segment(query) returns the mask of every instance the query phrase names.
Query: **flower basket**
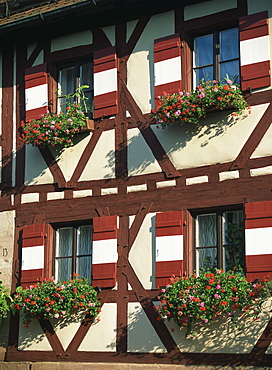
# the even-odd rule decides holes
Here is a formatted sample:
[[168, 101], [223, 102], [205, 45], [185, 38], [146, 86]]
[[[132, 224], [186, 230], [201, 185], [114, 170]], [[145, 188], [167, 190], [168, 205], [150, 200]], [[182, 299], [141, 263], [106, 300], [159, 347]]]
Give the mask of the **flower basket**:
[[86, 117], [84, 124], [80, 127], [79, 132], [82, 133], [90, 132], [94, 130], [94, 120], [87, 118]]
[[73, 278], [63, 282], [55, 282], [51, 279], [32, 285], [25, 289], [18, 287], [16, 291], [11, 309], [13, 315], [20, 311], [26, 328], [33, 319], [66, 319], [71, 317], [75, 317], [83, 313], [87, 314], [95, 318], [100, 311], [100, 303], [97, 297], [97, 293], [94, 288], [90, 285], [88, 279], [82, 278], [75, 273]]
[[84, 110], [86, 113], [88, 109], [84, 103], [83, 89], [88, 86], [80, 86], [73, 95], [71, 94], [61, 97], [66, 99], [66, 112], [55, 113], [48, 111], [39, 118], [21, 122], [21, 126], [22, 130], [21, 134], [21, 138], [24, 142], [35, 146], [42, 147], [51, 146], [53, 147], [58, 144], [68, 147], [75, 145], [73, 139], [76, 134], [82, 132], [88, 132], [94, 129], [94, 121], [88, 118], [82, 110], [81, 104], [71, 103], [71, 99], [76, 98], [83, 102]]
[[221, 110], [230, 109], [234, 112], [233, 115], [236, 116], [241, 114], [250, 108], [244, 98], [241, 91], [238, 86], [233, 84], [227, 77], [225, 83], [215, 80], [206, 82], [202, 81], [198, 87], [190, 92], [181, 91], [172, 95], [165, 93], [161, 96], [157, 97], [157, 102], [158, 106], [156, 110], [151, 110], [151, 117], [154, 123], [164, 128], [174, 122], [185, 123], [191, 123], [199, 125], [201, 118], [205, 118], [208, 113]]
[[239, 317], [244, 318], [253, 317], [255, 320], [261, 311], [263, 302], [270, 296], [269, 288], [262, 284], [252, 284], [248, 282], [245, 277], [238, 273], [232, 271], [224, 272], [218, 269], [215, 273], [209, 272], [201, 272], [198, 277], [194, 274], [187, 277], [172, 279], [171, 283], [161, 290], [160, 298], [160, 304], [157, 309], [159, 314], [162, 319], [173, 319], [181, 329], [186, 326], [187, 331], [186, 335], [190, 337], [193, 333], [194, 325], [198, 324], [202, 326], [217, 318], [220, 318], [237, 327], [237, 320]]

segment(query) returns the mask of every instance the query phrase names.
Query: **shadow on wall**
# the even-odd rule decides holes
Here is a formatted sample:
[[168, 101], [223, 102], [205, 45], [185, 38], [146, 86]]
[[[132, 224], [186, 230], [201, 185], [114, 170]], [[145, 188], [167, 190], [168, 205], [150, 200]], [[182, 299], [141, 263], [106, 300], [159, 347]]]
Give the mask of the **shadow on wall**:
[[[238, 118], [227, 116], [225, 112], [220, 112], [216, 114], [216, 120], [210, 120], [215, 117], [213, 113], [207, 118], [202, 120], [200, 127], [193, 124], [182, 124], [174, 123], [165, 129], [153, 127], [152, 125], [153, 131], [164, 148], [165, 151], [168, 155], [186, 147], [193, 140], [199, 141], [199, 145], [203, 148], [207, 147], [214, 138], [219, 138], [226, 134], [227, 130], [234, 125], [239, 123], [240, 120], [245, 118], [245, 115]], [[146, 143], [138, 129], [131, 129], [127, 132], [130, 134], [127, 145], [128, 153], [128, 166], [129, 176], [142, 174], [144, 172], [159, 172], [160, 168], [157, 166], [155, 167], [156, 160], [151, 150]], [[115, 155], [115, 151], [110, 151], [107, 155], [109, 165], [108, 167], [114, 168]], [[160, 139], [163, 135], [163, 141]]]

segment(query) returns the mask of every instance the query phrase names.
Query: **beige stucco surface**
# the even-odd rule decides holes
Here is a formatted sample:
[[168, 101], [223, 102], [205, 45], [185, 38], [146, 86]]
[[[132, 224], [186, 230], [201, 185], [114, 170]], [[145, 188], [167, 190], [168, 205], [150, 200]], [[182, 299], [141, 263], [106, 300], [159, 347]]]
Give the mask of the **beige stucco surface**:
[[165, 150], [176, 167], [179, 169], [195, 167], [218, 163], [222, 163], [234, 160], [239, 153], [264, 112], [269, 105], [265, 104], [252, 107], [251, 113], [236, 119], [224, 112], [216, 113], [210, 113], [206, 119], [201, 120], [201, 124], [199, 128], [197, 126], [188, 124], [181, 125], [177, 123], [172, 124], [164, 130], [151, 126]]
[[150, 213], [146, 215], [138, 234], [132, 247], [129, 254], [129, 260], [140, 281], [145, 289], [150, 289], [155, 288], [155, 248], [155, 213]]
[[92, 33], [89, 29], [85, 31], [76, 33], [63, 36], [59, 37], [57, 37], [51, 40], [51, 52], [62, 50], [84, 45], [92, 44]]
[[28, 144], [26, 146], [25, 169], [25, 185], [50, 184], [54, 182], [51, 173], [46, 164], [38, 148]]
[[[174, 13], [173, 11], [153, 16], [148, 23], [135, 46], [132, 55], [129, 57], [127, 67], [128, 65], [127, 84], [128, 88], [136, 102], [144, 114], [150, 112], [154, 97], [153, 89], [154, 83], [154, 60], [153, 56], [154, 42], [155, 39], [174, 34]], [[134, 23], [130, 23], [130, 30]]]
[[260, 143], [252, 154], [251, 158], [256, 158], [266, 156], [270, 156], [272, 153], [271, 142], [272, 144], [272, 127], [271, 124], [269, 128], [263, 137]]
[[199, 4], [195, 4], [191, 5], [185, 7], [184, 14], [184, 19], [187, 20], [204, 16], [212, 14], [230, 9], [238, 7], [237, 6], [237, 0], [227, 0], [229, 1], [221, 0], [211, 0]]
[[167, 352], [165, 348], [147, 317], [144, 311], [139, 302], [133, 302], [128, 304], [128, 352], [144, 352], [142, 353], [151, 352], [158, 352], [160, 353]]
[[146, 143], [141, 134], [139, 130], [137, 128], [128, 130], [128, 175], [132, 176], [157, 172], [161, 172], [161, 169], [150, 148]]
[[89, 160], [84, 169], [79, 181], [84, 181], [102, 179], [111, 178], [115, 177], [115, 139], [114, 130], [110, 130], [102, 133], [102, 134]]
[[43, 331], [42, 330], [38, 320], [35, 319], [29, 323], [28, 328], [27, 326], [26, 328], [21, 319], [19, 325], [18, 348], [20, 350], [33, 350], [48, 351], [52, 351], [52, 349]]
[[117, 305], [114, 303], [107, 303], [103, 305], [101, 312], [99, 316], [100, 321], [96, 320], [97, 321], [93, 324], [83, 340], [79, 348], [79, 351], [116, 351], [116, 327]]

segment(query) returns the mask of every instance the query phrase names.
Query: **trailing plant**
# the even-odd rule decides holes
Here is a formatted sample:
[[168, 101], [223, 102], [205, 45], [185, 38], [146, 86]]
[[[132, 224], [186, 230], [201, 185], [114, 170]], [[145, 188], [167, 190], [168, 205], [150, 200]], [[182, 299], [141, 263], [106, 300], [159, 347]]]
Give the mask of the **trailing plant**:
[[[41, 115], [39, 119], [33, 119], [21, 122], [22, 133], [21, 134], [21, 139], [26, 143], [36, 146], [40, 146], [42, 147], [49, 146], [53, 147], [58, 144], [62, 144], [65, 148], [74, 145], [73, 138], [80, 130], [80, 128], [86, 124], [86, 113], [88, 109], [85, 102], [87, 98], [84, 96], [83, 89], [88, 87], [87, 84], [76, 89], [75, 93], [57, 97], [65, 99], [66, 112], [55, 113], [48, 111], [44, 114]], [[74, 102], [77, 100], [81, 102], [81, 105]]]
[[157, 102], [157, 109], [151, 111], [151, 117], [156, 124], [160, 125], [164, 128], [174, 122], [199, 124], [201, 118], [205, 117], [210, 110], [216, 109], [223, 110], [224, 108], [231, 107], [236, 111], [231, 114], [234, 116], [241, 114], [245, 110], [250, 108], [244, 98], [238, 85], [235, 85], [227, 76], [223, 82], [215, 80], [209, 80], [207, 81], [201, 80], [199, 86], [190, 92], [181, 91], [181, 92], [172, 94], [164, 93], [156, 98]]
[[159, 297], [160, 303], [157, 309], [161, 318], [166, 319], [173, 319], [181, 329], [187, 327], [187, 337], [193, 335], [193, 328], [195, 324], [204, 325], [217, 318], [222, 318], [239, 328], [237, 319], [240, 317], [245, 318], [250, 317], [257, 318], [261, 310], [262, 304], [270, 295], [269, 289], [265, 285], [249, 283], [243, 275], [232, 271], [225, 272], [217, 269], [215, 273], [202, 271], [197, 277], [195, 274], [180, 278], [172, 279], [171, 284], [167, 285], [165, 289], [162, 289]]
[[32, 285], [24, 289], [21, 286], [17, 287], [12, 306], [12, 313], [15, 314], [19, 311], [23, 318], [23, 322], [26, 327], [34, 319], [67, 318], [82, 312], [88, 314], [93, 317], [96, 317], [100, 311], [100, 303], [97, 297], [97, 293], [94, 288], [90, 285], [88, 279], [78, 276], [78, 274], [74, 274], [72, 279], [62, 282], [56, 282], [52, 279], [44, 280], [43, 282]]
[[[0, 279], [0, 326], [1, 326], [3, 319], [6, 315], [10, 308], [10, 303], [12, 300], [12, 299], [9, 293], [8, 288], [7, 290]], [[1, 271], [0, 273], [1, 275]]]

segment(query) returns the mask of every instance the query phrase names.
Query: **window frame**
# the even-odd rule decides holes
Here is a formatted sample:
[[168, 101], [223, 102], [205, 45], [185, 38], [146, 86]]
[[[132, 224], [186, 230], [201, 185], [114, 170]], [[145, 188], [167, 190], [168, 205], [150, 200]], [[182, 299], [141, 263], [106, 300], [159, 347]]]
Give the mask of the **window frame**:
[[[94, 112], [94, 62], [92, 57], [91, 56], [88, 58], [84, 58], [66, 62], [65, 61], [56, 65], [56, 81], [57, 91], [61, 91], [60, 79], [61, 71], [62, 70], [74, 67], [75, 68], [74, 85], [74, 92], [78, 87], [82, 86], [80, 84], [80, 69], [82, 65], [85, 65], [90, 64], [92, 67], [92, 83], [89, 89], [84, 89], [84, 93], [91, 93], [92, 97], [91, 105], [91, 109], [89, 111], [85, 112], [84, 112], [87, 117], [92, 118], [93, 118]], [[58, 96], [60, 97], [56, 97], [56, 104], [57, 112], [60, 112], [62, 110], [60, 100], [62, 95]], [[77, 103], [79, 103], [78, 100]]]
[[[245, 270], [245, 213], [243, 205], [232, 205], [230, 206], [221, 207], [207, 208], [194, 210], [189, 212], [191, 220], [190, 224], [191, 226], [188, 231], [191, 233], [191, 242], [189, 248], [189, 252], [191, 249], [191, 259], [188, 261], [191, 266], [193, 271], [197, 270], [197, 233], [197, 216], [202, 215], [212, 214], [216, 214], [216, 239], [217, 259], [217, 268], [222, 269], [224, 268], [224, 246], [229, 244], [224, 244], [223, 225], [223, 214], [227, 212], [236, 211], [243, 211], [243, 237], [242, 246], [243, 260], [244, 266], [242, 266]], [[199, 249], [204, 249], [205, 247], [201, 248]], [[190, 268], [187, 270], [191, 270]]]
[[[62, 259], [68, 258], [72, 258], [72, 268], [71, 275], [77, 273], [78, 273], [77, 258], [83, 256], [90, 257], [91, 261], [90, 265], [91, 267], [89, 276], [84, 276], [91, 281], [92, 277], [92, 273], [93, 251], [93, 224], [91, 220], [84, 221], [75, 223], [63, 223], [53, 226], [54, 233], [53, 238], [53, 256], [52, 260], [53, 264], [52, 269], [53, 275], [58, 281], [60, 276], [57, 276], [57, 260]], [[58, 230], [64, 228], [71, 228], [73, 229], [72, 252], [72, 256], [66, 256], [58, 257], [56, 256], [57, 248], [57, 240], [58, 236], [57, 234]], [[83, 226], [91, 226], [91, 242], [92, 240], [91, 252], [85, 255], [77, 254], [78, 240], [78, 229]]]

